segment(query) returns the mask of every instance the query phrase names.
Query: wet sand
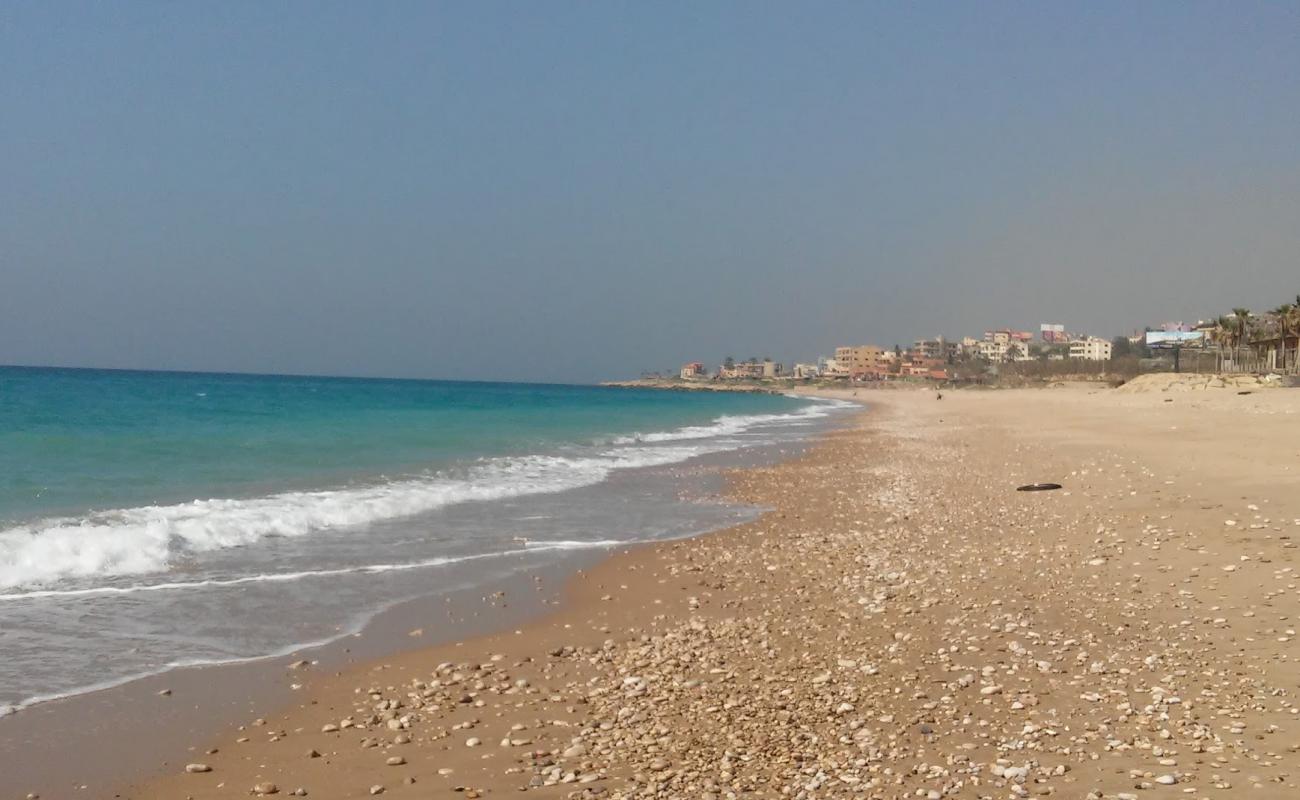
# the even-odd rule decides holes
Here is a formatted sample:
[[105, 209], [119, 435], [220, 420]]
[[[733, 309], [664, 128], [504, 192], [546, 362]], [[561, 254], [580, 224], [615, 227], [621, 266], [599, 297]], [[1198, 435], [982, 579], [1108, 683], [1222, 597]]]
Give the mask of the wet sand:
[[[1090, 386], [1063, 389], [971, 392], [859, 391], [874, 409], [793, 461], [732, 473], [729, 488], [737, 499], [774, 508], [758, 521], [694, 539], [637, 548], [604, 561], [571, 580], [559, 610], [515, 630], [405, 653], [339, 671], [333, 665], [286, 671], [306, 684], [286, 707], [253, 715], [120, 792], [131, 798], [223, 798], [282, 793], [327, 798], [500, 796], [524, 792], [537, 797], [1000, 798], [1300, 797], [1300, 738], [1297, 545], [1300, 534], [1300, 391], [1123, 394]], [[1019, 493], [1014, 487], [1043, 480], [1064, 484], [1059, 492]], [[67, 760], [88, 757], [70, 746]]]
[[[301, 647], [286, 655], [226, 664], [181, 668], [107, 688], [39, 704], [0, 719], [0, 799], [38, 794], [43, 797], [122, 797], [124, 788], [148, 776], [168, 773], [200, 743], [255, 716], [293, 704], [315, 676], [333, 674], [382, 657], [514, 628], [552, 613], [560, 605], [568, 580], [627, 547], [614, 547], [503, 557], [470, 570], [459, 564], [429, 570], [430, 594], [378, 612], [357, 632], [321, 646]], [[691, 490], [679, 498], [683, 502], [715, 502], [723, 482], [718, 471], [787, 458], [803, 450], [804, 444], [785, 443], [703, 456], [671, 470], [691, 476]], [[466, 588], [439, 589], [446, 582]], [[310, 666], [288, 667], [308, 659]]]
[[[239, 663], [176, 669], [109, 689], [40, 704], [0, 720], [0, 799], [36, 793], [44, 797], [116, 797], [122, 784], [164, 771], [218, 731], [239, 725], [252, 715], [291, 704], [311, 674], [338, 672], [364, 664], [382, 654], [418, 647], [421, 641], [451, 641], [523, 623], [548, 613], [560, 600], [564, 583], [574, 572], [598, 563], [609, 555], [601, 551], [578, 551], [556, 563], [522, 569], [517, 574], [451, 593], [406, 602], [380, 613], [358, 634], [289, 655]], [[288, 670], [287, 666], [307, 658], [312, 666]]]

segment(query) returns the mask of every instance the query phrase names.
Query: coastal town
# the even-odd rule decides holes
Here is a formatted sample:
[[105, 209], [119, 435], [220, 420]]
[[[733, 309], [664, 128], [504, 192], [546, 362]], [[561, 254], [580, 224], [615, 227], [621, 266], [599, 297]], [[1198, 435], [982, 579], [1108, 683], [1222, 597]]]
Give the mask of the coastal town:
[[737, 360], [729, 356], [713, 367], [703, 361], [689, 361], [676, 372], [644, 373], [641, 380], [690, 384], [772, 384], [810, 382], [868, 383], [894, 381], [946, 383], [982, 383], [1007, 371], [1020, 374], [1033, 370], [1052, 375], [1078, 374], [1097, 375], [1173, 371], [1294, 374], [1297, 370], [1300, 329], [1300, 294], [1293, 301], [1258, 315], [1242, 307], [1209, 320], [1166, 322], [1112, 338], [1069, 332], [1062, 323], [1041, 323], [1037, 333], [1008, 327], [987, 330], [979, 337], [916, 339], [910, 347], [869, 344], [836, 346], [832, 355], [787, 365], [769, 358]]
[[[1056, 332], [1060, 325], [1043, 325], [1040, 338], [1029, 332], [1007, 328], [985, 331], [982, 338], [966, 337], [956, 341], [941, 337], [915, 340], [911, 347], [886, 347], [870, 344], [836, 346], [832, 356], [822, 356], [813, 361], [796, 363], [790, 366], [768, 359], [737, 362], [729, 357], [712, 372], [703, 362], [690, 362], [681, 367], [678, 377], [686, 381], [716, 380], [720, 381], [771, 380], [803, 381], [816, 379], [853, 382], [913, 379], [947, 381], [956, 377], [958, 364], [980, 364], [990, 365], [1039, 361], [1085, 360], [1094, 362], [1111, 360], [1117, 343], [1090, 335], [1070, 338]], [[1144, 337], [1138, 336], [1131, 344], [1140, 345]]]

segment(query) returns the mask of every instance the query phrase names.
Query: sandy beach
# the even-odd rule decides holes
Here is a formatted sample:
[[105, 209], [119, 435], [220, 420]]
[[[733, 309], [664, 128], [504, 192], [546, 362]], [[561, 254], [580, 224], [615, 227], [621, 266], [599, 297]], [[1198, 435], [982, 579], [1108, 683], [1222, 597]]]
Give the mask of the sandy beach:
[[0, 16], [0, 674], [0, 800], [505, 800], [1300, 800], [1300, 147], [1300, 2], [1028, 3], [540, 3], [447, 1], [409, 3], [5, 3]]
[[[115, 794], [132, 798], [221, 798], [276, 794], [327, 798], [501, 796], [522, 792], [541, 797], [1173, 798], [1300, 797], [1300, 683], [1296, 538], [1300, 535], [1300, 394], [1291, 390], [1136, 392], [1081, 385], [1054, 389], [956, 392], [858, 391], [870, 409], [795, 460], [730, 474], [730, 492], [773, 510], [755, 522], [691, 540], [634, 548], [594, 566], [571, 581], [557, 610], [523, 627], [353, 666], [283, 662], [273, 666], [303, 685], [291, 706], [264, 709]], [[1063, 484], [1059, 491], [1015, 492], [1017, 485], [1044, 481]], [[12, 785], [12, 795], [73, 796]], [[480, 599], [486, 608], [512, 599], [496, 593]]]

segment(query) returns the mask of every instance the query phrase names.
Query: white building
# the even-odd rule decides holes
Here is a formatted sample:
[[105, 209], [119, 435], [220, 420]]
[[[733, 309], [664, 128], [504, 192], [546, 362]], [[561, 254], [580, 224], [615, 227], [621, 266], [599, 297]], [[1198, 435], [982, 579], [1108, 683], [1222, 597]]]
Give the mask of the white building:
[[979, 357], [994, 363], [1001, 363], [1015, 361], [1027, 361], [1032, 360], [1027, 343], [1006, 338], [998, 338], [996, 339], [977, 342], [976, 346]]
[[989, 341], [980, 341], [976, 346], [979, 357], [992, 362], [1000, 362], [1005, 360], [1006, 348], [1006, 343], [1001, 344]]
[[679, 373], [679, 377], [683, 380], [695, 380], [707, 378], [707, 371], [703, 362], [691, 362], [682, 366]]
[[824, 377], [848, 377], [849, 371], [846, 365], [841, 365], [837, 359], [833, 358], [820, 357], [818, 360], [818, 370], [820, 375]]
[[1074, 359], [1079, 359], [1095, 361], [1103, 361], [1110, 360], [1112, 355], [1112, 343], [1107, 340], [1094, 337], [1072, 341], [1069, 346], [1069, 358]]

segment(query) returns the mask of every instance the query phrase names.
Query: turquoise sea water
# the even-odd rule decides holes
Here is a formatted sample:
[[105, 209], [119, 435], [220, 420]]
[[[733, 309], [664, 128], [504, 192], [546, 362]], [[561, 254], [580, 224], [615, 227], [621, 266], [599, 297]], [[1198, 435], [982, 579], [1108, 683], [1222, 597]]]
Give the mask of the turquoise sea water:
[[707, 424], [721, 416], [784, 413], [807, 403], [781, 396], [675, 393], [579, 386], [0, 367], [0, 522], [36, 515], [262, 493], [269, 489], [326, 486], [351, 479], [419, 471], [472, 457], [545, 452], [566, 445], [584, 445], [631, 433]]
[[774, 395], [683, 393], [572, 386], [0, 367], [0, 711], [182, 665], [254, 658], [342, 635], [392, 603], [459, 587], [558, 558], [566, 551], [686, 535], [743, 519], [754, 512], [711, 500], [708, 459], [804, 439], [839, 411], [840, 404]]

